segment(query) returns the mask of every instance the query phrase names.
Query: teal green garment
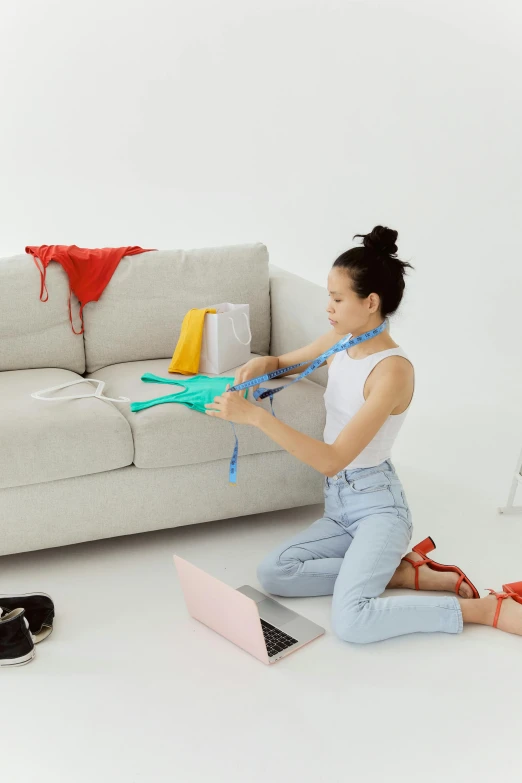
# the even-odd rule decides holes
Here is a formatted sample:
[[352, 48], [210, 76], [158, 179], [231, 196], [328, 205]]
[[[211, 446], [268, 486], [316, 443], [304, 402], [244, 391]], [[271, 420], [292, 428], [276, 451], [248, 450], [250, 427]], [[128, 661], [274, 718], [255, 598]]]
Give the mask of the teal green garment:
[[[205, 404], [213, 402], [215, 397], [221, 395], [225, 392], [227, 384], [234, 385], [234, 377], [211, 377], [203, 375], [192, 376], [182, 381], [157, 376], [146, 372], [140, 379], [146, 382], [155, 382], [175, 385], [184, 387], [185, 391], [141, 402], [130, 402], [130, 409], [134, 412], [163, 403], [179, 403], [206, 414]], [[248, 389], [244, 389], [244, 397], [247, 398]]]

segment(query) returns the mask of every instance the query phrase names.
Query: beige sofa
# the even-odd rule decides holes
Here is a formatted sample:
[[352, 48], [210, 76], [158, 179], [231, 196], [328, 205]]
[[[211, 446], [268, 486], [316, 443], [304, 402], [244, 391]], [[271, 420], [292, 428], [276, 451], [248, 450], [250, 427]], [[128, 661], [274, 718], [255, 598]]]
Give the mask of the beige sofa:
[[[239, 442], [237, 485], [228, 484], [228, 471], [235, 440], [231, 424], [175, 404], [161, 404], [133, 414], [128, 403], [111, 403], [92, 398], [48, 402], [31, 397], [32, 392], [84, 377], [104, 380], [104, 395], [138, 401], [163, 396], [173, 388], [140, 381], [145, 371], [169, 378], [187, 377], [167, 372], [187, 310], [224, 301], [250, 304], [252, 356], [280, 355], [308, 343], [328, 329], [326, 289], [269, 264], [267, 247], [260, 243], [211, 248], [151, 252], [123, 258], [99, 300], [85, 305], [83, 335], [72, 333], [68, 310], [69, 285], [66, 273], [58, 262], [50, 262], [47, 271], [48, 302], [40, 302], [40, 275], [31, 256], [25, 254], [0, 259], [0, 555], [323, 502], [323, 475], [291, 456], [257, 428], [235, 424]], [[327, 369], [323, 367], [273, 398], [276, 416], [301, 432], [322, 440]], [[95, 386], [86, 383], [56, 392], [56, 396], [93, 392]], [[71, 301], [76, 332], [80, 330], [77, 298]], [[291, 380], [288, 376], [263, 384], [271, 388]], [[270, 409], [269, 399], [256, 403]], [[222, 374], [234, 376], [235, 368]]]

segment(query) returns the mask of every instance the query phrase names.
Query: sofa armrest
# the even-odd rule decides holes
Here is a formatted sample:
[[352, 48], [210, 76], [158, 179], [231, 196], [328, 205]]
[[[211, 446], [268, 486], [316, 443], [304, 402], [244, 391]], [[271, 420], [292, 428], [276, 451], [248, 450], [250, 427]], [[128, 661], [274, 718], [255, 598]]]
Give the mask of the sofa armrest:
[[[310, 343], [330, 329], [326, 314], [327, 300], [327, 290], [321, 286], [269, 263], [271, 323], [270, 356], [280, 356]], [[317, 369], [306, 378], [326, 387], [329, 369], [325, 366]], [[297, 374], [307, 366], [295, 370]]]

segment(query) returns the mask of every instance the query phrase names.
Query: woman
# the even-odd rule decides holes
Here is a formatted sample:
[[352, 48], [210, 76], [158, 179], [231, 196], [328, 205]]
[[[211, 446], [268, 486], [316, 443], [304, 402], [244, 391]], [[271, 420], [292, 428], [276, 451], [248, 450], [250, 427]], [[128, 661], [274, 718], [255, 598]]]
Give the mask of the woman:
[[[332, 628], [339, 637], [349, 642], [366, 643], [414, 632], [460, 633], [465, 622], [491, 625], [508, 632], [522, 635], [522, 582], [504, 586], [504, 592], [482, 597], [460, 568], [438, 564], [425, 556], [435, 547], [431, 537], [420, 543], [403, 558], [412, 538], [412, 520], [404, 490], [390, 458], [391, 448], [409, 409], [414, 391], [414, 368], [386, 328], [377, 335], [327, 358], [328, 382], [325, 394], [326, 418], [323, 442], [302, 434], [243, 397], [243, 391], [222, 394], [207, 406], [207, 414], [230, 421], [255, 425], [292, 455], [324, 474], [325, 511], [323, 517], [270, 552], [259, 565], [257, 575], [264, 589], [279, 596], [312, 596], [332, 594]], [[236, 384], [280, 368], [312, 361], [350, 333], [354, 338], [380, 326], [399, 306], [404, 290], [404, 269], [412, 265], [397, 258], [397, 232], [379, 225], [363, 238], [363, 246], [350, 249], [336, 259], [328, 276], [329, 302], [327, 309], [332, 329], [310, 345], [279, 357], [262, 357], [251, 360], [237, 372]], [[408, 588], [432, 591], [455, 591], [455, 596], [379, 597], [386, 588]]]

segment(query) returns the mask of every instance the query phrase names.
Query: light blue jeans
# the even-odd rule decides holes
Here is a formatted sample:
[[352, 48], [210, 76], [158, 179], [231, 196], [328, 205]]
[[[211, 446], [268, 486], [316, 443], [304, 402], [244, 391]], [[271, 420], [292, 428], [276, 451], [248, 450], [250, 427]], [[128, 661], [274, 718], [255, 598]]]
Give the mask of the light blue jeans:
[[401, 482], [390, 459], [377, 466], [345, 470], [324, 481], [325, 508], [323, 517], [270, 552], [258, 566], [257, 576], [264, 589], [273, 594], [286, 597], [332, 595], [332, 629], [345, 642], [367, 643], [416, 632], [435, 632], [460, 633], [463, 628], [462, 612], [456, 596], [417, 594], [380, 598], [409, 548], [412, 536], [411, 514]]

